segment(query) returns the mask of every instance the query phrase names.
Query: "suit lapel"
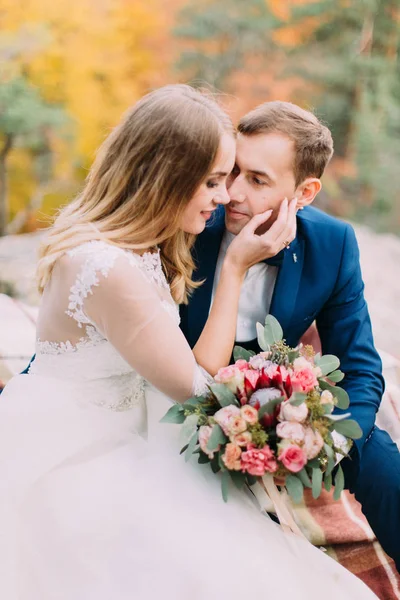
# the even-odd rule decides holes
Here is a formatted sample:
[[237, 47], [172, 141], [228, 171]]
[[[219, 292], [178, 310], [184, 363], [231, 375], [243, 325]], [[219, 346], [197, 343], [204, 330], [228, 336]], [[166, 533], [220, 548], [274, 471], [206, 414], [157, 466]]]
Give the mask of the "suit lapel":
[[271, 303], [270, 312], [278, 320], [282, 327], [285, 335], [288, 331], [291, 319], [295, 308], [297, 296], [301, 278], [304, 258], [304, 239], [298, 236], [291, 244], [289, 249], [284, 252], [283, 263], [278, 274]]

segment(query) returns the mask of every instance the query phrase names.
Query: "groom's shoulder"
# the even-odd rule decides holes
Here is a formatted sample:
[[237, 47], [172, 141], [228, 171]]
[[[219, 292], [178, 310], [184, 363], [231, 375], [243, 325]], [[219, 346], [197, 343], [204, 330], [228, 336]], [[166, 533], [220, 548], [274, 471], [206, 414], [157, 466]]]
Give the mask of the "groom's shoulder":
[[351, 225], [337, 218], [330, 215], [315, 207], [310, 206], [305, 208], [298, 213], [298, 228], [306, 238], [318, 238], [321, 242], [324, 238], [328, 241], [334, 238], [337, 240], [344, 239], [349, 232], [353, 232]]

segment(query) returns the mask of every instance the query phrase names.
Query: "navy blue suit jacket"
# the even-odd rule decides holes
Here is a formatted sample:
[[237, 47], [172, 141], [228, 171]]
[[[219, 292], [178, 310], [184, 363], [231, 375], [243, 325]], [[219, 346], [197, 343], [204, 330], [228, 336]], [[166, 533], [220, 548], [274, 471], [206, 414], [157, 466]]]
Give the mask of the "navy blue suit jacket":
[[[307, 207], [297, 215], [297, 236], [288, 249], [281, 253], [282, 261], [278, 273], [269, 313], [276, 317], [282, 326], [285, 339], [290, 346], [296, 346], [304, 333], [315, 319], [321, 340], [323, 354], [335, 354], [340, 360], [342, 369], [346, 375], [340, 385], [347, 390], [350, 398], [350, 411], [362, 428], [363, 437], [354, 444], [358, 452], [353, 452], [353, 466], [350, 470], [355, 476], [365, 442], [373, 427], [384, 388], [380, 358], [374, 347], [369, 314], [363, 292], [364, 286], [362, 279], [359, 260], [359, 252], [353, 228], [348, 224], [334, 218], [313, 207]], [[205, 283], [194, 292], [188, 305], [181, 305], [181, 328], [192, 348], [198, 339], [208, 317], [217, 258], [224, 230], [224, 209], [217, 209], [211, 224], [197, 238], [193, 253], [197, 267], [194, 276], [195, 281], [205, 279]]]

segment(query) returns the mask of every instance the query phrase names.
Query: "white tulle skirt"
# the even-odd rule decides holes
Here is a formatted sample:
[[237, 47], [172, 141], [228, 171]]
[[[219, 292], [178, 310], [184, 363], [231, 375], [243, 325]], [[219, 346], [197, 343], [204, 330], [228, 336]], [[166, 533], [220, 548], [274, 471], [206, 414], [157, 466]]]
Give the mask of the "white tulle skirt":
[[260, 513], [246, 494], [233, 489], [228, 504], [222, 502], [218, 477], [209, 472], [208, 467], [185, 462], [179, 454], [178, 429], [175, 425], [159, 424], [159, 420], [169, 407], [169, 400], [154, 390], [147, 391], [147, 437], [139, 435], [143, 418], [143, 406], [119, 413], [100, 408], [88, 402], [87, 392], [75, 385], [36, 376], [18, 376], [11, 381], [0, 398], [0, 599], [7, 600], [196, 600], [262, 598], [331, 599], [370, 599], [376, 597], [362, 582], [310, 544], [284, 535], [276, 524]]

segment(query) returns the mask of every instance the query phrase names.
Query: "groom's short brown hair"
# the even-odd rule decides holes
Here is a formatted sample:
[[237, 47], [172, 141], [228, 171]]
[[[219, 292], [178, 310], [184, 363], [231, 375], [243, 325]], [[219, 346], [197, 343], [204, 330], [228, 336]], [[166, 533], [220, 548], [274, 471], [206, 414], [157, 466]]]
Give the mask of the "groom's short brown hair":
[[295, 157], [293, 169], [297, 186], [308, 177], [315, 177], [320, 178], [333, 153], [333, 142], [330, 130], [324, 125], [319, 120], [314, 114], [288, 102], [275, 101], [263, 103], [247, 114], [239, 121], [238, 130], [241, 134], [250, 136], [260, 134], [277, 133], [285, 135], [295, 143]]

